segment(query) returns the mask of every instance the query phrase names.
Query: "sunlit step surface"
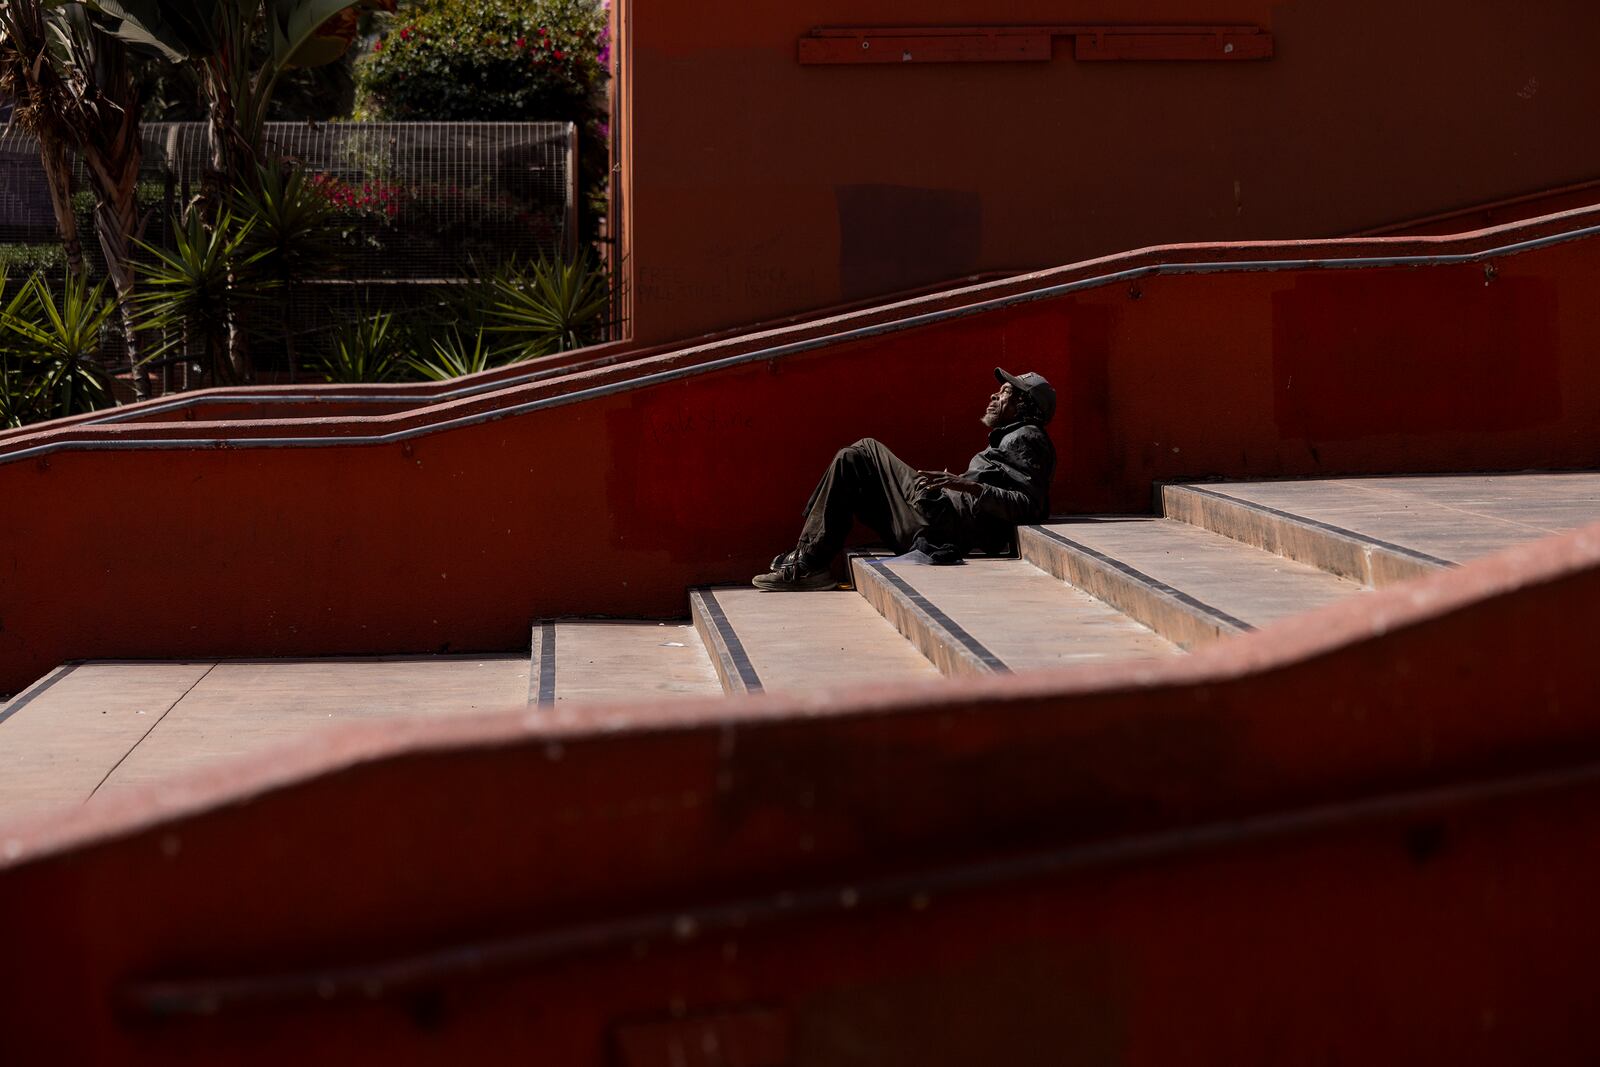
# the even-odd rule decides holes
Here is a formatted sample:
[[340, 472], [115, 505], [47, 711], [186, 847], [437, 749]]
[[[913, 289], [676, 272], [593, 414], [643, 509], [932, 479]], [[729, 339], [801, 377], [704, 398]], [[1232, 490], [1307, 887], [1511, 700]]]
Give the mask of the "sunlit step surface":
[[1242, 633], [1296, 613], [1312, 610], [1362, 592], [1361, 584], [1175, 520], [1140, 517], [1110, 517], [1059, 522], [1024, 528], [1019, 537], [1023, 557], [1078, 588], [1096, 596], [1183, 647]]
[[537, 706], [584, 702], [651, 700], [720, 694], [722, 690], [710, 660], [693, 626], [679, 623], [573, 620], [555, 620], [536, 624], [533, 633], [531, 681], [532, 703]]
[[900, 558], [853, 557], [852, 570], [858, 590], [947, 675], [978, 674], [1171, 655], [1179, 650], [1172, 643], [1112, 607], [1021, 560], [975, 559], [956, 566], [926, 566]]
[[1490, 475], [1442, 475], [1166, 485], [1162, 491], [1163, 514], [1263, 549], [1375, 586], [1418, 577], [1516, 545], [1600, 521], [1600, 473], [1579, 472]]
[[696, 624], [709, 647], [716, 651], [719, 673], [728, 692], [802, 692], [850, 685], [938, 678], [938, 669], [861, 597], [849, 591], [774, 593], [748, 587], [695, 590], [690, 600]]

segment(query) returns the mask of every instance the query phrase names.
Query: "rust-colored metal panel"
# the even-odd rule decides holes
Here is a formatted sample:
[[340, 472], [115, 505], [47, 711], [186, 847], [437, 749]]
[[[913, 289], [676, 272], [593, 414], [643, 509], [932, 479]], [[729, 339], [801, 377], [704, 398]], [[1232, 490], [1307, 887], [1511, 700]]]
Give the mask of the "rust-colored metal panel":
[[1273, 39], [1271, 34], [1254, 32], [1231, 32], [1212, 35], [1131, 33], [1111, 31], [1105, 33], [1083, 34], [1075, 38], [1075, 58], [1081, 61], [1221, 61], [1267, 59], [1273, 56]]
[[824, 38], [802, 37], [799, 43], [799, 62], [810, 65], [987, 62], [1039, 62], [1051, 59], [1051, 37], [1046, 34], [978, 34], [968, 35], [914, 36], [863, 35], [858, 38], [828, 37]]
[[1272, 56], [1272, 36], [1253, 26], [1158, 26], [1118, 25], [1090, 26], [1061, 25], [1055, 26], [994, 26], [893, 29], [884, 28], [820, 29], [799, 40], [799, 63], [811, 65], [983, 62], [1040, 62], [1052, 59], [1052, 40], [1057, 37], [1076, 38], [1075, 57], [1081, 60], [1207, 60], [1264, 59]]

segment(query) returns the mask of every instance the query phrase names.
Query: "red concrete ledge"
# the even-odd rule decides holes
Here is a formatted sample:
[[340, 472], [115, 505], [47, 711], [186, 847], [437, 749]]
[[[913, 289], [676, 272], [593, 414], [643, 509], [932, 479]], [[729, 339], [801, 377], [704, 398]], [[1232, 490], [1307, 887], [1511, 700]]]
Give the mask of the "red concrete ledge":
[[[918, 873], [964, 875], [929, 899], [943, 925], [921, 927], [924, 946], [1011, 945], [1019, 913], [1066, 923], [1140, 981], [1117, 1002], [1167, 1040], [1207, 1049], [1228, 1029], [1160, 1024], [1162, 1010], [1196, 1023], [1180, 996], [1276, 1007], [1305, 1026], [1338, 1005], [1365, 1004], [1349, 991], [1298, 1015], [1281, 940], [1319, 929], [1360, 946], [1351, 958], [1330, 943], [1310, 970], [1346, 982], [1366, 964], [1377, 987], [1390, 966], [1416, 981], [1410, 947], [1461, 964], [1408, 1003], [1407, 1027], [1449, 1047], [1482, 1033], [1449, 1021], [1490, 995], [1511, 1036], [1572, 1038], [1543, 982], [1516, 995], [1481, 983], [1493, 971], [1566, 973], [1589, 964], [1586, 914], [1592, 859], [1551, 867], [1565, 939], [1533, 941], [1504, 920], [1547, 898], [1528, 874], [1572, 850], [1540, 829], [1595, 812], [1594, 765], [1600, 758], [1600, 681], [1587, 655], [1600, 614], [1600, 525], [1278, 624], [1186, 659], [833, 694], [812, 700], [762, 698], [494, 715], [359, 727], [134, 796], [126, 804], [0, 828], [0, 926], [16, 966], [0, 972], [0, 1017], [10, 1046], [126, 1061], [191, 1062], [245, 1048], [266, 1059], [293, 1046], [316, 1062], [330, 1028], [385, 1047], [404, 1035], [413, 997], [473, 987], [467, 1019], [437, 1032], [431, 1050], [477, 1040], [556, 1042], [574, 1063], [599, 1061], [606, 1025], [655, 1013], [674, 989], [699, 1009], [751, 999], [785, 1011], [866, 976], [837, 939], [881, 936], [854, 920], [851, 893], [903, 882], [909, 905], [875, 901], [867, 917], [889, 928], [916, 910]], [[1272, 909], [1229, 915], [1233, 956], [1205, 959], [1212, 982], [1163, 990], [1139, 954], [1179, 948], [1202, 924], [1172, 900], [1126, 913], [1130, 877], [1205, 896], [1217, 921], [1226, 895], [1256, 903], [1262, 886], [1297, 886]], [[689, 926], [731, 902], [804, 898], [830, 887], [838, 906], [729, 930], [752, 960], [774, 951], [789, 964], [748, 977]], [[1481, 957], [1429, 926], [1445, 900], [1491, 900], [1494, 940]], [[447, 950], [558, 939], [585, 934], [560, 953], [476, 966]], [[1068, 879], [1016, 862], [1038, 850], [1080, 858]], [[1348, 834], [1375, 822], [1396, 860], [1354, 850]], [[1377, 890], [1436, 861], [1441, 873], [1417, 895]], [[894, 937], [894, 962], [929, 975], [941, 966]], [[527, 1019], [527, 1003], [562, 1004], [575, 981], [585, 1004]], [[1462, 862], [1487, 839], [1516, 866]], [[1268, 815], [1276, 827], [1257, 848], [1238, 845]], [[1410, 935], [1398, 938], [1374, 907], [1396, 908]], [[679, 916], [662, 929], [633, 926], [630, 916]], [[827, 960], [807, 960], [806, 938], [833, 945]], [[426, 969], [409, 975], [376, 965], [408, 958]], [[1189, 936], [1159, 920], [1178, 906]], [[1279, 932], [1262, 943], [1245, 932], [1251, 922]], [[1159, 854], [1137, 844], [1177, 833]], [[376, 988], [343, 979], [385, 974]], [[1370, 910], [1341, 911], [1352, 893]], [[155, 1006], [179, 1015], [156, 1027]], [[1072, 950], [1036, 939], [1045, 954]]]

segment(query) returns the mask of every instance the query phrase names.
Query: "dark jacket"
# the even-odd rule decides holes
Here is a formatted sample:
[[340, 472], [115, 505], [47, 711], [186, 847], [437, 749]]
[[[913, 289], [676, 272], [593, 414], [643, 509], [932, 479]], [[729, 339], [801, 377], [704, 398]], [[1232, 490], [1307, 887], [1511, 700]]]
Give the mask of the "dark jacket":
[[1056, 462], [1055, 448], [1044, 428], [1029, 423], [1015, 422], [991, 430], [988, 447], [973, 457], [963, 477], [983, 483], [984, 491], [975, 497], [952, 493], [960, 533], [970, 546], [999, 552], [1011, 545], [1016, 525], [1042, 521], [1050, 514], [1049, 490]]

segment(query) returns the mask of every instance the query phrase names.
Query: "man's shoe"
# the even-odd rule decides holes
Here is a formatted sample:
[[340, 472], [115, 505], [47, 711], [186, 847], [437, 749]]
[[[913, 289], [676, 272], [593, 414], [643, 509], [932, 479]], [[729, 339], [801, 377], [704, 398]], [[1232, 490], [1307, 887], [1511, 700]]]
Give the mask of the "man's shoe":
[[774, 570], [751, 579], [756, 588], [766, 591], [809, 591], [830, 590], [836, 588], [837, 583], [826, 566], [813, 568], [790, 553], [789, 558], [779, 557], [774, 562]]

